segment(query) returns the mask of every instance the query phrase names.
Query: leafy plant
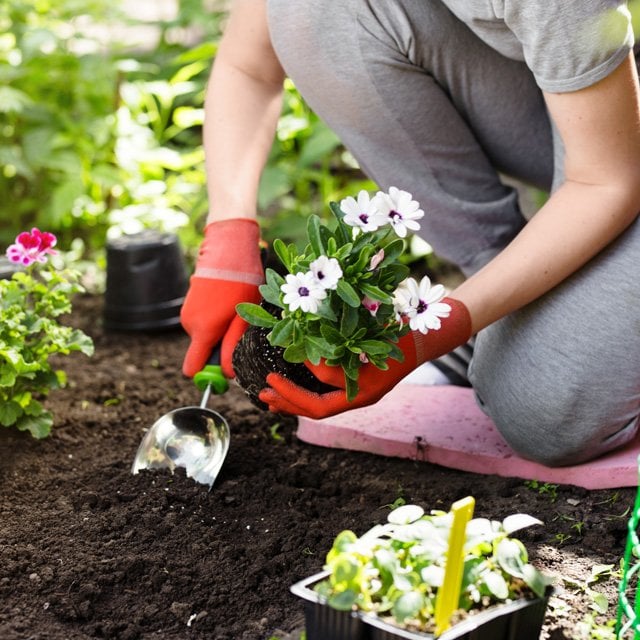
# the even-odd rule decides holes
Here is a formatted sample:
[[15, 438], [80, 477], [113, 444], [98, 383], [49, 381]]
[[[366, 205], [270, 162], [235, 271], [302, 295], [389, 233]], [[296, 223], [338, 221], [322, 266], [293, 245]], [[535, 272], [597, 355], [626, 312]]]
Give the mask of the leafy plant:
[[543, 482], [536, 480], [525, 481], [525, 486], [534, 491], [537, 491], [541, 496], [545, 495], [549, 496], [551, 502], [556, 502], [558, 495], [558, 485], [553, 483]]
[[0, 280], [0, 425], [7, 427], [14, 426], [23, 431], [29, 431], [34, 438], [43, 438], [50, 434], [53, 421], [53, 415], [43, 407], [41, 401], [52, 390], [66, 385], [66, 376], [63, 370], [53, 370], [49, 358], [55, 354], [66, 355], [73, 351], [80, 351], [90, 356], [93, 352], [93, 341], [80, 330], [63, 325], [57, 318], [72, 311], [71, 296], [83, 289], [78, 283], [78, 273], [70, 269], [56, 270], [50, 267], [35, 270], [34, 265], [47, 261], [48, 255], [54, 254], [55, 236], [34, 228], [30, 233], [26, 232], [19, 235], [6, 252], [9, 259], [26, 267], [13, 273], [11, 279]]
[[440, 318], [449, 316], [450, 307], [441, 301], [445, 289], [439, 284], [432, 289], [428, 276], [419, 283], [408, 277], [409, 269], [398, 260], [405, 250], [404, 237], [419, 228], [418, 221], [424, 214], [408, 192], [392, 187], [388, 193], [378, 192], [372, 199], [367, 191], [360, 191], [357, 201], [351, 196], [329, 206], [335, 218], [333, 227], [323, 223], [317, 215], [310, 215], [307, 226], [307, 245], [301, 253], [294, 244], [286, 245], [280, 238], [274, 241], [273, 248], [287, 273], [283, 276], [272, 269], [266, 270], [266, 283], [259, 288], [263, 299], [278, 310], [273, 313], [264, 307], [250, 303], [241, 303], [237, 308], [239, 315], [253, 325], [272, 329], [267, 337], [272, 345], [284, 349], [283, 358], [290, 363], [309, 361], [317, 365], [323, 357], [328, 365], [343, 367], [347, 397], [351, 399], [357, 395], [359, 368], [368, 363], [386, 371], [388, 358], [403, 360], [403, 353], [395, 343], [411, 329], [426, 333], [440, 328]]
[[[339, 534], [327, 556], [325, 569], [330, 572], [329, 577], [317, 584], [315, 588], [331, 607], [347, 611], [355, 609], [368, 613], [391, 618], [398, 624], [426, 631], [433, 631], [436, 596], [443, 583], [452, 519], [452, 514], [439, 511], [426, 515], [420, 506], [406, 505], [390, 512], [387, 523], [376, 526], [359, 538], [349, 529]], [[526, 549], [522, 543], [511, 536], [515, 531], [541, 522], [526, 514], [515, 514], [500, 522], [478, 517], [467, 524], [464, 548], [464, 564], [458, 611], [467, 612], [521, 597], [543, 597], [551, 580], [529, 563]]]

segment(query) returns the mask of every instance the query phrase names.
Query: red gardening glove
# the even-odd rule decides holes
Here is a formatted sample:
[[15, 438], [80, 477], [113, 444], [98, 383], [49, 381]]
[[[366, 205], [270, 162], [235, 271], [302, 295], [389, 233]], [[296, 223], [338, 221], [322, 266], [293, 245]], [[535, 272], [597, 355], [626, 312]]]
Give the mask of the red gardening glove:
[[341, 366], [327, 366], [323, 361], [317, 366], [305, 363], [320, 381], [340, 389], [322, 394], [314, 393], [297, 385], [290, 380], [276, 373], [269, 374], [266, 379], [269, 386], [260, 392], [259, 397], [273, 412], [307, 416], [316, 419], [325, 418], [352, 409], [375, 403], [387, 393], [402, 379], [421, 364], [445, 354], [468, 340], [471, 335], [471, 318], [465, 305], [457, 300], [446, 298], [441, 301], [452, 306], [449, 318], [442, 318], [440, 330], [430, 330], [426, 335], [414, 330], [400, 338], [398, 345], [405, 355], [403, 363], [389, 358], [389, 370], [383, 371], [368, 363], [361, 367], [358, 382], [360, 390], [351, 403], [346, 398], [344, 376]]
[[207, 225], [194, 272], [181, 312], [181, 324], [192, 340], [184, 358], [183, 373], [190, 378], [204, 367], [214, 346], [221, 342], [221, 364], [224, 375], [229, 378], [234, 377], [231, 359], [234, 348], [248, 326], [236, 313], [235, 306], [241, 302], [259, 303], [262, 298], [257, 287], [265, 281], [259, 246], [260, 235], [258, 223], [254, 219], [237, 218], [223, 220]]

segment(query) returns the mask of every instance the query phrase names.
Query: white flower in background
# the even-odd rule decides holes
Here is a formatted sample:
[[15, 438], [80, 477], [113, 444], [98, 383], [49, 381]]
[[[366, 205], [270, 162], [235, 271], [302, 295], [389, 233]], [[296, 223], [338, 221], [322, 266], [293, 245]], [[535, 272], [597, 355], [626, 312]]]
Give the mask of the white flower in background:
[[345, 215], [343, 219], [346, 224], [352, 227], [361, 229], [366, 232], [373, 232], [388, 222], [386, 215], [381, 213], [376, 206], [376, 198], [371, 199], [369, 193], [362, 189], [355, 200], [351, 195], [344, 199], [340, 203], [340, 207]]
[[424, 216], [424, 212], [421, 210], [418, 202], [412, 199], [412, 195], [406, 191], [400, 190], [391, 186], [388, 193], [378, 192], [373, 200], [381, 215], [386, 218], [388, 223], [392, 225], [397, 235], [402, 238], [406, 237], [408, 231], [416, 231], [421, 227], [417, 221]]
[[316, 313], [320, 303], [327, 295], [326, 291], [323, 287], [319, 285], [314, 274], [310, 271], [305, 273], [290, 274], [286, 275], [286, 282], [280, 288], [284, 294], [283, 303], [288, 306], [290, 311], [294, 311], [299, 308], [303, 311], [309, 313]]
[[327, 256], [321, 255], [310, 264], [310, 269], [320, 286], [326, 290], [335, 290], [339, 281], [343, 274], [340, 264], [336, 258], [328, 258]]
[[441, 318], [448, 318], [451, 310], [450, 304], [440, 302], [445, 295], [445, 288], [439, 284], [432, 287], [428, 276], [424, 276], [419, 284], [414, 278], [408, 278], [401, 283], [394, 293], [394, 306], [397, 316], [408, 318], [411, 330], [417, 330], [424, 334], [431, 330], [438, 330], [441, 326]]

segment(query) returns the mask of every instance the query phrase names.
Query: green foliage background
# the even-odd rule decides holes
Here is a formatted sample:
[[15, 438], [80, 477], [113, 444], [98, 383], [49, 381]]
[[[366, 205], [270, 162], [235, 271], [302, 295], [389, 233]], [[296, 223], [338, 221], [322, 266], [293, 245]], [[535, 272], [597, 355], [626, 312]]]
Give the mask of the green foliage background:
[[[102, 0], [14, 0], [0, 4], [0, 246], [7, 247], [19, 231], [35, 226], [58, 234], [60, 248], [73, 249], [73, 257], [103, 264], [106, 238], [150, 227], [177, 233], [189, 256], [196, 254], [207, 206], [201, 132], [205, 86], [226, 16], [225, 7], [205, 0], [179, 0], [177, 16], [174, 20], [137, 20], [124, 13], [125, 2], [113, 3]], [[284, 108], [258, 197], [266, 240], [279, 236], [290, 241], [301, 241], [308, 213], [326, 211], [326, 202], [352, 194], [361, 187], [373, 189], [334, 134], [308, 109], [291, 83], [287, 82]], [[152, 29], [154, 34], [133, 47], [131, 39]]]
[[[171, 20], [136, 19], [125, 13], [126, 0], [15, 0], [0, 3], [0, 247], [7, 247], [19, 231], [35, 225], [59, 235], [59, 247], [71, 250], [70, 257], [103, 267], [106, 238], [149, 228], [177, 232], [189, 257], [195, 256], [207, 207], [201, 131], [205, 85], [227, 14], [224, 0], [177, 0], [178, 14]], [[268, 242], [277, 237], [301, 245], [308, 214], [328, 215], [326, 204], [362, 189], [375, 190], [333, 133], [309, 110], [291, 82], [287, 81], [283, 112], [259, 194], [264, 237]], [[636, 31], [640, 30], [640, 0], [630, 0]], [[408, 259], [413, 260], [429, 248], [417, 246]], [[154, 35], [131, 40], [138, 28]], [[433, 268], [439, 260], [426, 256]], [[154, 7], [153, 0], [138, 5]]]

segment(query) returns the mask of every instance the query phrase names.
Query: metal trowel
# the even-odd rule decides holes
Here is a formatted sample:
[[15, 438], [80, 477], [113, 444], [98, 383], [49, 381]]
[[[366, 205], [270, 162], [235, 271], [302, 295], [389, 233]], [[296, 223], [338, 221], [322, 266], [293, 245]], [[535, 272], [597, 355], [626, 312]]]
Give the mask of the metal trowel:
[[222, 415], [208, 408], [207, 404], [211, 393], [222, 394], [228, 389], [228, 381], [223, 374], [220, 365], [220, 349], [218, 345], [214, 350], [206, 366], [193, 377], [194, 383], [203, 393], [200, 405], [178, 408], [164, 415], [156, 421], [146, 433], [140, 444], [132, 466], [133, 475], [144, 469], [160, 469], [169, 468], [173, 474], [176, 467], [184, 468], [188, 477], [193, 478], [197, 482], [212, 487], [227, 455], [230, 439], [230, 431], [228, 423]]

